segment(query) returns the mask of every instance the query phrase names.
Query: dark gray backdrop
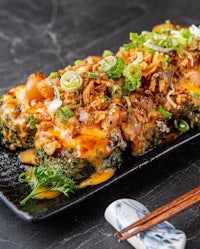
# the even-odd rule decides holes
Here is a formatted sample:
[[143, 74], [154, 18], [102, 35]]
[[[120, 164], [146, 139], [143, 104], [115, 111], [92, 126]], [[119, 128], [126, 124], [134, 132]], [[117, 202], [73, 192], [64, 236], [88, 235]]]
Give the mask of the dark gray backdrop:
[[[139, 32], [143, 30], [149, 30], [156, 24], [169, 20], [181, 25], [200, 24], [200, 1], [177, 1], [167, 0], [163, 1], [127, 0], [76, 0], [72, 1], [66, 0], [0, 0], [0, 93], [9, 88], [25, 82], [28, 75], [33, 72], [41, 71], [47, 75], [51, 72], [73, 63], [77, 59], [81, 59], [91, 54], [101, 54], [104, 49], [109, 49], [116, 51], [121, 44], [128, 42], [129, 32]], [[120, 245], [113, 236], [114, 229], [104, 220], [103, 213], [108, 204], [114, 200], [123, 197], [129, 197], [142, 202], [151, 210], [171, 200], [179, 195], [200, 184], [199, 174], [200, 154], [199, 150], [200, 141], [197, 140], [168, 155], [138, 172], [122, 180], [84, 202], [71, 210], [65, 212], [49, 220], [31, 224], [23, 221], [12, 213], [4, 204], [0, 202], [0, 249], [91, 249], [127, 249], [132, 247], [126, 242]], [[187, 236], [187, 249], [200, 249], [200, 214], [199, 207], [194, 207], [170, 221], [178, 228], [184, 230]]]

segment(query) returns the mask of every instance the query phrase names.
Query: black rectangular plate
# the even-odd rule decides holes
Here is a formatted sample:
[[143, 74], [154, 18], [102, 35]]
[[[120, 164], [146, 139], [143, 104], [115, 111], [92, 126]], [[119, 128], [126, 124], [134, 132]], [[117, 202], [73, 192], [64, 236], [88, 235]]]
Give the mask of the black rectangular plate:
[[200, 131], [193, 131], [179, 137], [178, 139], [169, 144], [165, 146], [153, 149], [144, 155], [136, 158], [132, 157], [126, 159], [122, 166], [117, 171], [114, 177], [104, 183], [95, 186], [89, 187], [79, 190], [68, 198], [66, 198], [62, 195], [57, 198], [49, 200], [40, 200], [32, 199], [28, 201], [25, 205], [20, 205], [19, 203], [27, 194], [30, 190], [28, 186], [24, 184], [18, 183], [18, 176], [22, 170], [17, 162], [17, 154], [1, 150], [0, 153], [0, 157], [7, 155], [7, 161], [6, 165], [0, 164], [0, 200], [6, 204], [14, 213], [23, 219], [27, 221], [36, 221], [46, 219], [54, 215], [59, 213], [64, 210], [67, 210], [80, 203], [84, 201], [89, 197], [97, 194], [102, 190], [114, 183], [142, 168], [151, 164], [152, 161], [156, 160], [180, 147], [185, 144], [190, 142], [200, 137]]

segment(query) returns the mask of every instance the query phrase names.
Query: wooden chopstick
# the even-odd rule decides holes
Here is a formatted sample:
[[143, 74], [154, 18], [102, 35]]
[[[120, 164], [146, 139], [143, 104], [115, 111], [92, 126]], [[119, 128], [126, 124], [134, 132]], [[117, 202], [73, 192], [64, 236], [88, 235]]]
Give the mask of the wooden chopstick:
[[173, 207], [179, 204], [188, 199], [192, 196], [197, 194], [200, 193], [200, 186], [182, 195], [169, 203], [168, 203], [152, 212], [147, 215], [134, 223], [119, 231], [115, 233], [115, 236], [119, 236], [131, 229], [135, 227], [143, 224], [148, 221], [164, 212], [172, 207]]
[[133, 228], [138, 227], [133, 231], [119, 238], [119, 241], [123, 241], [137, 234], [154, 226], [163, 221], [173, 217], [182, 212], [200, 203], [200, 186], [183, 195], [161, 207], [152, 212], [144, 217], [125, 228], [119, 231], [114, 234], [115, 236], [119, 236]]

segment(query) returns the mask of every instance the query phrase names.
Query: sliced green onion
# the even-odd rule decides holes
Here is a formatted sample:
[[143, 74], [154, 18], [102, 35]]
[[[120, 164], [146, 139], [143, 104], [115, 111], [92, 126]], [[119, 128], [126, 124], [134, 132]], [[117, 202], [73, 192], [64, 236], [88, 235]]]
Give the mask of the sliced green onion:
[[138, 35], [138, 33], [130, 33], [129, 36], [130, 40], [132, 40], [133, 48], [142, 48], [143, 44], [146, 40], [146, 39], [145, 35], [141, 34], [142, 35]]
[[113, 52], [109, 50], [104, 50], [102, 55], [103, 57], [112, 56], [113, 54]]
[[158, 42], [158, 46], [164, 47], [167, 48], [172, 48], [173, 44], [172, 42], [172, 38], [167, 36], [166, 38], [162, 39]]
[[75, 66], [78, 66], [81, 62], [81, 60], [76, 60], [74, 63]]
[[148, 51], [149, 54], [154, 54], [155, 52], [155, 50], [151, 49], [149, 50]]
[[168, 66], [169, 58], [170, 58], [169, 55], [165, 54], [164, 57], [163, 61], [162, 62], [162, 69], [165, 70], [166, 70]]
[[180, 30], [180, 32], [181, 36], [187, 39], [188, 39], [192, 36], [193, 38], [193, 33], [192, 35], [190, 31], [189, 30], [189, 29], [184, 28]]
[[58, 73], [56, 72], [51, 72], [49, 78], [52, 79], [58, 76]]
[[99, 74], [98, 73], [86, 72], [86, 76], [89, 78], [95, 78], [95, 79], [99, 77]]
[[183, 133], [187, 132], [190, 128], [189, 124], [184, 120], [174, 120], [174, 124], [175, 128], [179, 130], [179, 131]]
[[135, 65], [131, 63], [124, 69], [123, 75], [124, 73], [125, 78], [129, 81], [137, 81], [141, 79], [142, 73], [140, 67], [137, 65]]
[[49, 103], [47, 107], [49, 112], [51, 113], [55, 113], [62, 105], [62, 101], [59, 90], [58, 91], [58, 87], [54, 86], [54, 92], [55, 98]]
[[70, 118], [74, 116], [74, 114], [72, 110], [69, 108], [71, 107], [65, 106], [61, 107], [56, 111], [56, 117], [61, 119], [61, 122], [64, 124], [66, 124], [69, 119]]
[[109, 78], [115, 79], [120, 78], [122, 73], [124, 69], [125, 63], [124, 59], [123, 59], [120, 57], [115, 57], [117, 58], [117, 62], [116, 66], [107, 71], [106, 73]]
[[194, 38], [200, 39], [200, 28], [195, 25], [191, 25], [189, 28], [190, 33], [194, 35], [196, 37]]
[[112, 89], [111, 95], [114, 96], [119, 97], [119, 99], [122, 95], [122, 90], [120, 85], [114, 85]]
[[125, 84], [124, 88], [126, 93], [130, 93], [128, 92], [133, 91], [142, 85], [140, 81], [142, 74], [141, 70], [138, 65], [135, 65], [131, 63], [124, 69], [123, 74], [125, 77]]
[[128, 51], [133, 48], [135, 48], [135, 44], [133, 43], [127, 43], [129, 44], [124, 44], [122, 52], [123, 51], [124, 52]]
[[82, 106], [82, 101], [80, 101], [80, 103], [76, 105], [70, 106], [70, 109], [76, 109]]
[[111, 101], [111, 99], [106, 95], [103, 96], [103, 101], [106, 103], [110, 103]]
[[132, 48], [142, 48], [144, 44], [147, 40], [153, 39], [155, 35], [155, 33], [146, 31], [143, 31], [140, 35], [136, 33], [130, 33], [129, 36], [130, 40], [132, 40], [132, 47], [131, 44], [129, 44], [125, 45], [125, 50], [128, 50]]
[[30, 129], [35, 129], [36, 127], [35, 123], [35, 119], [34, 115], [30, 115], [32, 116], [29, 116], [29, 123]]
[[138, 33], [136, 33], [130, 32], [129, 35], [129, 39], [132, 40], [138, 40], [139, 38], [139, 37]]
[[53, 100], [48, 104], [48, 106], [47, 107], [49, 112], [51, 113], [55, 113], [62, 105], [62, 100], [58, 98], [57, 98]]
[[130, 64], [135, 64], [136, 65], [143, 61], [143, 53], [141, 52], [137, 52], [137, 58]]
[[200, 99], [200, 94], [196, 92], [192, 91], [190, 91], [190, 95], [194, 98], [196, 99]]
[[104, 71], [109, 78], [115, 79], [120, 78], [121, 74], [124, 69], [125, 62], [123, 58], [120, 57], [108, 56], [98, 63], [101, 65], [99, 69], [100, 71]]
[[54, 94], [56, 98], [57, 99], [61, 99], [60, 93], [58, 89], [58, 87], [54, 86]]
[[108, 56], [106, 57], [98, 63], [101, 65], [99, 69], [101, 71], [107, 72], [108, 71], [115, 66], [116, 66], [117, 62], [117, 58], [113, 56]]
[[151, 39], [156, 36], [157, 36], [159, 35], [149, 31], [142, 31], [140, 36], [142, 36], [144, 42], [149, 39]]
[[73, 71], [68, 71], [64, 73], [61, 77], [60, 82], [61, 88], [65, 91], [70, 92], [74, 92], [78, 90], [82, 85], [83, 80], [82, 79], [82, 78], [77, 72]]
[[131, 102], [129, 97], [127, 96], [123, 96], [127, 103], [128, 109], [132, 108], [131, 107]]
[[130, 92], [135, 90], [141, 86], [141, 82], [136, 80], [137, 81], [130, 81], [126, 80], [125, 82], [124, 89], [126, 93], [130, 93]]
[[147, 47], [156, 51], [166, 53], [172, 51], [170, 50], [174, 50], [174, 48], [172, 47], [164, 47], [153, 44], [155, 43], [151, 40], [147, 40], [143, 45], [146, 47]]
[[200, 39], [200, 28], [194, 25], [190, 26], [189, 29], [184, 29], [174, 30], [173, 24], [172, 26], [170, 22], [167, 22], [163, 25], [161, 25], [160, 29], [157, 29], [156, 32], [152, 32], [144, 31], [140, 33], [142, 34], [135, 33], [131, 33], [130, 32], [129, 37], [132, 42], [133, 43], [126, 44], [123, 46], [123, 50], [121, 51], [125, 52], [133, 48], [138, 48], [140, 49], [144, 47], [149, 48], [149, 53], [153, 53], [156, 51], [160, 52], [167, 53], [172, 50], [176, 50], [178, 54], [182, 53], [183, 49], [187, 47], [188, 46], [190, 47], [195, 46], [194, 39], [192, 38]]
[[132, 42], [127, 44], [124, 44], [123, 49], [125, 52], [133, 48], [142, 48], [143, 44], [145, 41], [145, 36], [141, 35], [143, 34], [139, 35], [138, 33], [131, 33], [130, 32], [129, 37]]
[[166, 23], [162, 25], [161, 26], [159, 29], [158, 28], [156, 32], [161, 33], [169, 34], [172, 29], [171, 24], [172, 23], [168, 20], [164, 22]]
[[167, 111], [161, 106], [159, 106], [158, 109], [157, 109], [160, 114], [166, 118], [168, 118], [172, 116], [172, 113], [171, 113]]

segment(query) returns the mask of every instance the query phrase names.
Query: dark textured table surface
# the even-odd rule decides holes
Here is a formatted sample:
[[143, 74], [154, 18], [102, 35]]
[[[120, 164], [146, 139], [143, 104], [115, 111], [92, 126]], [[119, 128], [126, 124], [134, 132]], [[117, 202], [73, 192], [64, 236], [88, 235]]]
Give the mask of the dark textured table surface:
[[[81, 59], [91, 54], [101, 54], [104, 49], [115, 51], [122, 44], [127, 43], [129, 31], [138, 32], [142, 30], [150, 30], [153, 25], [168, 20], [180, 24], [187, 25], [200, 23], [200, 1], [170, 0], [166, 1], [106, 0], [97, 1], [91, 0], [42, 0], [33, 0], [29, 1], [23, 0], [0, 0], [0, 92], [25, 82], [28, 75], [33, 72], [41, 71], [47, 75], [51, 72], [73, 63], [77, 59]], [[164, 204], [200, 184], [200, 154], [199, 150], [200, 140], [198, 139], [151, 163], [146, 167], [119, 181], [96, 195], [89, 198], [85, 201], [70, 210], [64, 212], [48, 220], [35, 223], [27, 223], [16, 216], [2, 203], [0, 203], [0, 249], [89, 249], [132, 248], [127, 242], [119, 243], [113, 236], [114, 229], [104, 220], [104, 210], [112, 201], [122, 197], [132, 198], [142, 202], [151, 210]], [[187, 249], [200, 249], [200, 207], [195, 207], [170, 220], [179, 229], [184, 230], [187, 236]]]

